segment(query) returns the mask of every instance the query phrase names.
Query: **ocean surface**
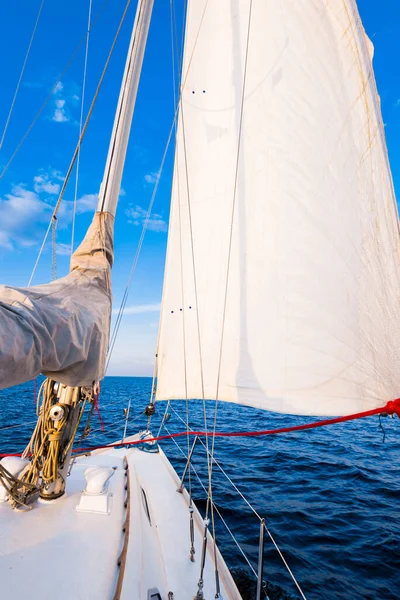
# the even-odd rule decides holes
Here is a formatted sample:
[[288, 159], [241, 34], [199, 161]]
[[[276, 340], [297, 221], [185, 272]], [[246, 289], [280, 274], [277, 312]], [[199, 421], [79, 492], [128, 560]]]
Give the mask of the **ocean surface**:
[[[308, 600], [387, 600], [400, 600], [400, 419], [382, 418], [383, 434], [378, 417], [308, 431], [257, 438], [216, 438], [215, 457], [245, 497], [266, 522]], [[101, 385], [100, 409], [105, 428], [103, 433], [97, 414], [92, 419], [92, 433], [84, 445], [89, 446], [121, 439], [124, 425], [123, 409], [132, 401], [127, 433], [132, 434], [147, 425], [143, 412], [149, 398], [152, 379], [107, 377]], [[0, 391], [0, 453], [22, 451], [30, 436], [35, 418], [34, 384], [30, 383]], [[213, 469], [213, 496], [217, 507], [251, 563], [257, 569], [259, 521], [218, 468]], [[303, 423], [313, 419], [272, 414], [227, 403], [219, 403], [217, 429], [228, 431], [268, 429]], [[299, 594], [270, 539], [266, 535], [264, 574], [269, 600], [300, 598]], [[239, 585], [244, 598], [254, 598], [254, 576], [221, 520], [216, 516], [217, 541], [226, 561]], [[174, 402], [166, 426], [170, 432], [182, 431], [185, 427], [176, 414], [185, 419], [185, 402]], [[161, 444], [179, 475], [183, 471], [185, 460], [176, 444], [169, 440]], [[195, 429], [204, 429], [202, 402], [189, 402], [189, 425]], [[207, 474], [205, 450], [198, 443], [193, 456], [193, 465], [205, 485]], [[204, 512], [206, 495], [192, 472], [193, 497], [200, 511]], [[152, 431], [157, 434], [167, 403], [160, 402], [152, 422]], [[176, 440], [183, 453], [187, 452], [187, 438], [183, 437]], [[213, 420], [214, 402], [208, 404], [208, 421]]]

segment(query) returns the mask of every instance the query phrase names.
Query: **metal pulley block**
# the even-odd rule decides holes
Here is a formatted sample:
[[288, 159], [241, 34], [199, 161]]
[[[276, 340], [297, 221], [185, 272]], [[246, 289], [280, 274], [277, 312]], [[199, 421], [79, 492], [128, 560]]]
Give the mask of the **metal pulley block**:
[[155, 404], [153, 403], [149, 403], [146, 407], [144, 411], [144, 414], [149, 417], [153, 415], [154, 415], [155, 411]]
[[65, 405], [57, 404], [54, 404], [49, 411], [49, 417], [52, 421], [56, 422], [62, 419], [66, 414], [69, 408]]

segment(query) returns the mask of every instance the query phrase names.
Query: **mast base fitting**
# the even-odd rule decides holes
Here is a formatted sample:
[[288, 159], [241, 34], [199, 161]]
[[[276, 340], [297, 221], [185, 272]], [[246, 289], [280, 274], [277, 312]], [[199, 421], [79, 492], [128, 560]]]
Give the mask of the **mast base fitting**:
[[59, 498], [65, 494], [65, 490], [62, 490], [58, 492], [46, 493], [42, 491], [40, 494], [40, 499], [46, 501], [50, 501], [55, 500]]
[[144, 411], [144, 414], [149, 417], [155, 414], [155, 406], [153, 403], [149, 403], [146, 407]]

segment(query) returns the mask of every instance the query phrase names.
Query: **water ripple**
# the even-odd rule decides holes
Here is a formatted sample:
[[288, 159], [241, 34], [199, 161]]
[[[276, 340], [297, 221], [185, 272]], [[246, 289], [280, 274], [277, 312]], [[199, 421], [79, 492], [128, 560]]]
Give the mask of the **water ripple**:
[[[398, 419], [385, 419], [386, 440], [383, 444], [378, 419], [368, 419], [305, 432], [259, 438], [216, 438], [215, 457], [266, 522], [309, 600], [398, 600], [400, 596], [400, 498], [398, 469], [400, 428]], [[121, 436], [124, 424], [122, 410], [131, 398], [132, 402], [129, 434], [145, 427], [146, 421], [142, 413], [149, 397], [152, 380], [144, 378], [110, 378], [103, 383], [100, 407], [107, 428], [103, 434], [95, 415], [92, 424], [94, 432], [86, 444], [110, 442]], [[259, 526], [257, 518], [229, 484], [215, 465], [213, 472], [214, 501], [255, 568], [257, 563]], [[253, 430], [295, 425], [314, 419], [272, 414], [250, 408], [220, 403], [218, 418], [218, 430]], [[35, 420], [32, 382], [1, 392], [0, 427]], [[300, 596], [268, 537], [265, 544], [265, 568], [266, 589], [270, 600], [294, 600]], [[254, 579], [237, 548], [222, 524], [217, 517], [216, 529], [219, 546], [241, 589], [245, 600], [255, 598]], [[19, 429], [0, 430], [2, 452], [20, 451], [29, 440], [32, 425]], [[166, 441], [163, 447], [178, 473], [182, 472], [185, 461], [172, 441]], [[198, 443], [192, 463], [206, 484], [207, 470], [204, 450]], [[200, 401], [191, 401], [189, 423], [194, 428], [203, 428], [202, 407]], [[194, 498], [200, 510], [204, 511], [206, 503], [204, 491], [192, 475]], [[152, 430], [157, 432], [166, 403], [159, 403]], [[172, 431], [182, 431], [183, 425], [173, 413], [167, 427]], [[185, 412], [185, 403], [177, 401], [172, 405], [183, 417]], [[214, 404], [209, 402], [208, 417], [212, 423]], [[187, 440], [181, 437], [177, 442], [187, 452]]]

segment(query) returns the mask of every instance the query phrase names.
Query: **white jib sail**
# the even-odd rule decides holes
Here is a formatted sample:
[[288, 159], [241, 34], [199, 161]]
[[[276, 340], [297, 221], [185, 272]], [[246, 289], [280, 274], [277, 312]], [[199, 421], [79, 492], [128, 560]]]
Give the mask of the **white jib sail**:
[[346, 414], [380, 406], [400, 395], [400, 287], [398, 218], [372, 66], [372, 47], [363, 30], [354, 1], [327, 2], [323, 0], [287, 0], [280, 2], [229, 0], [198, 0], [189, 2], [183, 68], [181, 105], [176, 150], [169, 235], [158, 352], [157, 399], [216, 398], [285, 413], [320, 415]]

